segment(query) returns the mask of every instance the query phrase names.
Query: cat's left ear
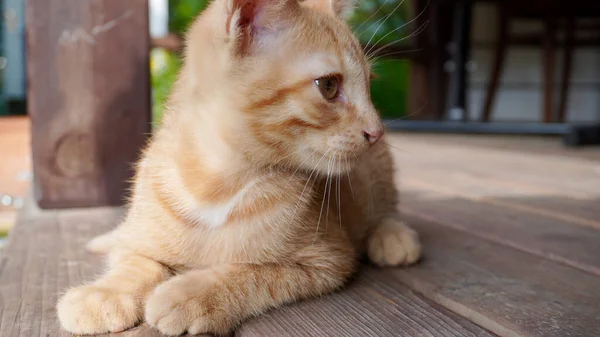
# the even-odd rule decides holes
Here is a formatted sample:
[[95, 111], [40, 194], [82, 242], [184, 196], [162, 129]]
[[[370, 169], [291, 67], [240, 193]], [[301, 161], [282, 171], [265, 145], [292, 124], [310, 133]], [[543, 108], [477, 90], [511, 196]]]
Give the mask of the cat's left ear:
[[341, 18], [345, 20], [350, 18], [355, 7], [355, 0], [300, 0], [300, 4], [304, 6], [309, 7], [322, 12]]
[[234, 43], [235, 53], [242, 55], [250, 53], [258, 48], [269, 45], [269, 42], [276, 38], [280, 32], [291, 25], [291, 21], [296, 17], [299, 6], [297, 0], [226, 0], [227, 6], [226, 10], [227, 14], [226, 31], [230, 38]]

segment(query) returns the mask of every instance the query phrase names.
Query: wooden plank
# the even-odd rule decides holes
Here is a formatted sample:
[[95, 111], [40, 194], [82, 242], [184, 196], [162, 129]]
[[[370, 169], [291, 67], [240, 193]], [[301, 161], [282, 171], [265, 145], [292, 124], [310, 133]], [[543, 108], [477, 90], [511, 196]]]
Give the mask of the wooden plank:
[[[561, 157], [566, 160], [569, 158], [582, 159], [596, 162], [600, 161], [600, 148], [594, 146], [578, 148], [568, 148], [563, 145], [561, 137], [521, 136], [490, 135], [450, 134], [397, 133], [396, 133], [389, 133], [387, 138], [396, 146], [405, 151], [405, 144], [409, 145], [413, 143], [422, 144], [426, 144], [432, 148], [445, 147], [453, 147], [470, 148], [482, 150], [518, 153], [528, 152], [536, 156], [542, 156]], [[434, 156], [435, 152], [428, 154]]]
[[[22, 211], [17, 225], [11, 234], [9, 242], [0, 259], [0, 336], [72, 336], [60, 330], [55, 311], [55, 305], [60, 294], [67, 288], [91, 280], [103, 267], [102, 259], [85, 251], [83, 247], [89, 239], [112, 228], [123, 215], [123, 210], [114, 208], [98, 208], [77, 210], [43, 211], [28, 203], [28, 207]], [[249, 322], [237, 333], [242, 336], [298, 336], [323, 335], [323, 330], [333, 333], [327, 335], [362, 336], [376, 335], [381, 336], [415, 335], [432, 336], [442, 333], [446, 336], [493, 336], [485, 330], [411, 291], [393, 278], [388, 270], [366, 269], [351, 286], [333, 295], [303, 302], [277, 310]], [[146, 324], [126, 332], [109, 336], [129, 337], [138, 336], [160, 336]]]
[[[524, 141], [520, 150], [502, 150], [473, 146], [468, 142], [459, 143], [462, 138], [449, 137], [442, 142], [443, 137], [432, 137], [435, 141], [429, 141], [421, 137], [400, 137], [393, 135], [387, 140], [394, 146], [393, 150], [403, 176], [401, 181], [409, 180], [414, 177], [427, 179], [436, 178], [441, 187], [450, 186], [457, 190], [464, 190], [465, 186], [470, 187], [467, 192], [483, 197], [506, 196], [563, 196], [575, 199], [591, 199], [600, 198], [600, 166], [597, 161], [565, 156], [561, 153], [548, 155], [538, 153], [537, 146], [529, 147], [530, 142]], [[489, 138], [480, 138], [483, 142]]]
[[32, 143], [35, 195], [40, 207], [47, 208], [108, 205], [122, 205], [127, 187], [127, 181], [133, 174], [132, 166], [145, 142], [151, 126], [149, 59], [148, 6], [147, 0], [52, 0], [27, 0], [28, 96], [28, 107], [32, 122]]
[[503, 336], [600, 336], [600, 278], [594, 275], [472, 236], [465, 233], [414, 217], [406, 217], [421, 234], [425, 249], [424, 261], [412, 269], [399, 269], [391, 271], [397, 278], [428, 298], [491, 331]]
[[538, 156], [533, 153], [493, 151], [466, 147], [436, 146], [434, 152], [429, 144], [407, 142], [402, 145], [402, 151], [395, 151], [398, 155], [398, 160], [404, 172], [412, 167], [416, 171], [423, 167], [437, 169], [448, 174], [461, 173], [467, 173], [474, 176], [491, 177], [518, 184], [541, 186], [573, 196], [582, 197], [598, 197], [600, 189], [600, 172], [597, 163], [582, 160]]
[[491, 333], [475, 325], [469, 321], [437, 305], [417, 294], [391, 277], [390, 270], [382, 270], [367, 268], [347, 288], [334, 295], [314, 300], [306, 301], [287, 306], [250, 321], [243, 325], [236, 335], [241, 337], [262, 336], [397, 336], [494, 336]]
[[444, 197], [455, 196], [483, 203], [496, 205], [528, 213], [581, 226], [600, 229], [600, 212], [597, 207], [600, 203], [600, 190], [597, 197], [586, 193], [584, 197], [577, 192], [566, 191], [543, 186], [523, 184], [490, 175], [486, 176], [480, 176], [465, 172], [455, 171], [449, 172], [442, 169], [431, 169], [423, 168], [414, 171], [406, 169], [402, 183], [404, 189], [418, 191], [429, 191]]
[[544, 217], [495, 204], [487, 204], [457, 197], [443, 198], [433, 198], [421, 197], [413, 193], [405, 193], [401, 207], [405, 213], [424, 218], [508, 246], [577, 268], [600, 275], [600, 230], [587, 227], [577, 226], [555, 219]]

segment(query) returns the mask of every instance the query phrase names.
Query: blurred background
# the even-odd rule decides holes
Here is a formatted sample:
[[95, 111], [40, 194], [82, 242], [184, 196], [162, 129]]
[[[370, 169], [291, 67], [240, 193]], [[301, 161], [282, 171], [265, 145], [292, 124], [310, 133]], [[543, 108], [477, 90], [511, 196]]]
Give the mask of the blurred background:
[[[372, 54], [377, 77], [371, 85], [373, 101], [392, 130], [410, 131], [559, 136], [571, 137], [571, 143], [581, 143], [583, 138], [597, 138], [600, 119], [600, 8], [596, 1], [577, 0], [568, 2], [532, 0], [528, 1], [364, 0], [359, 2], [350, 22], [366, 51]], [[26, 30], [26, 0], [0, 0], [2, 12], [0, 28], [0, 237], [10, 229], [32, 178], [28, 100]], [[208, 0], [149, 0], [150, 74], [153, 124], [160, 123], [165, 101], [181, 65], [181, 37], [196, 15], [206, 7]], [[593, 128], [585, 136], [573, 131], [573, 127]], [[69, 38], [80, 39], [74, 32]], [[120, 57], [108, 53], [106, 57]], [[105, 24], [103, 29], [113, 29]]]

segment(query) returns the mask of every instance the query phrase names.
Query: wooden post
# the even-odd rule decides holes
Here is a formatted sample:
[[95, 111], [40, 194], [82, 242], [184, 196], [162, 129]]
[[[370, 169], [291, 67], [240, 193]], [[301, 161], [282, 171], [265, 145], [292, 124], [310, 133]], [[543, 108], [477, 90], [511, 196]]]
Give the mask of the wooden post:
[[28, 0], [27, 5], [27, 40], [28, 108], [32, 123], [32, 146], [35, 196], [40, 208], [54, 208], [122, 205], [133, 171], [133, 166], [150, 132], [151, 120], [149, 58], [150, 43], [148, 21], [148, 0]]

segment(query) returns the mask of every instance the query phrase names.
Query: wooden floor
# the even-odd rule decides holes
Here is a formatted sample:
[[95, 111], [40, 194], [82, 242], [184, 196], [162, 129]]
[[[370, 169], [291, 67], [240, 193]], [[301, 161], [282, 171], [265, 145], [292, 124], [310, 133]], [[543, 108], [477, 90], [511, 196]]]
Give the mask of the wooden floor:
[[[410, 223], [421, 233], [425, 249], [424, 261], [412, 268], [379, 270], [367, 266], [348, 287], [339, 293], [281, 308], [246, 323], [235, 333], [240, 336], [455, 336], [600, 336], [600, 148], [566, 151], [553, 139], [422, 135], [390, 135], [389, 139], [399, 165], [400, 188], [403, 198], [400, 208]], [[89, 238], [110, 228], [124, 211], [117, 209], [74, 210], [43, 212], [28, 204], [0, 261], [0, 336], [44, 336], [69, 335], [59, 331], [54, 309], [59, 293], [67, 287], [91, 279], [101, 268], [100, 259], [83, 251], [82, 246]], [[145, 325], [118, 336], [159, 336]]]

